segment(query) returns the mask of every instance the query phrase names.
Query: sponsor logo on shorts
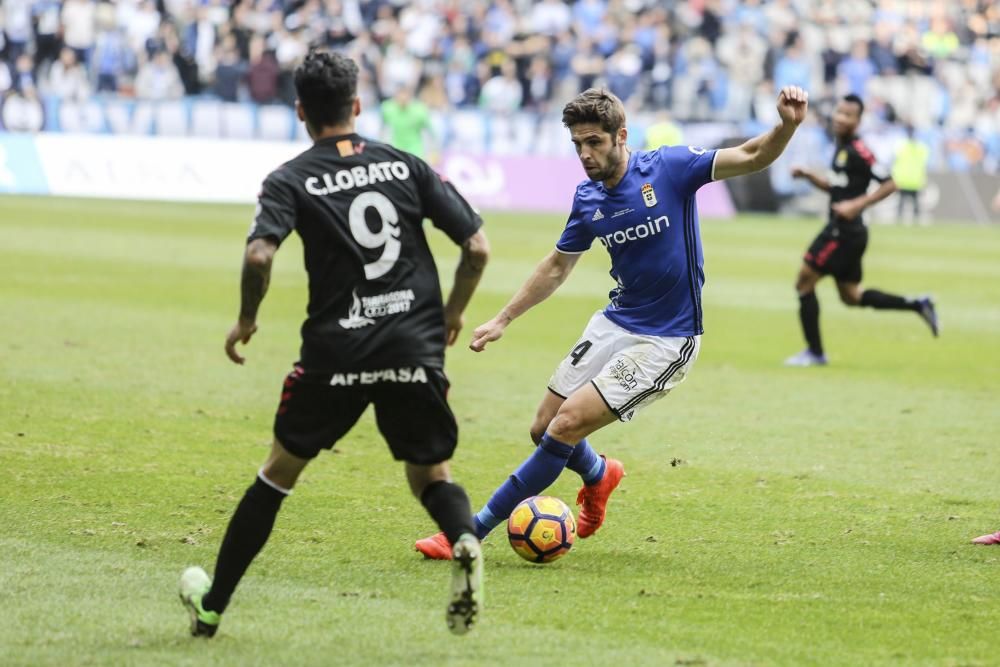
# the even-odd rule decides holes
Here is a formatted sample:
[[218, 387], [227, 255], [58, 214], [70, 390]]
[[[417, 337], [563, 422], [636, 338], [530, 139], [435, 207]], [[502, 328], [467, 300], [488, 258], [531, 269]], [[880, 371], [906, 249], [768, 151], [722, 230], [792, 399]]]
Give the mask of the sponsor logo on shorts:
[[355, 329], [374, 324], [377, 318], [408, 312], [415, 297], [412, 289], [405, 289], [378, 295], [359, 297], [354, 291], [352, 302], [347, 318], [339, 319], [339, 324], [346, 329]]
[[635, 376], [635, 367], [621, 359], [617, 359], [610, 370], [611, 375], [618, 381], [620, 385], [625, 391], [630, 392], [638, 386], [638, 382]]
[[669, 220], [667, 216], [661, 216], [654, 219], [647, 215], [646, 222], [607, 234], [598, 237], [603, 245], [608, 248], [649, 237], [658, 234], [661, 230], [670, 226]]
[[370, 385], [381, 383], [427, 383], [428, 381], [425, 369], [421, 367], [402, 367], [395, 369], [391, 368], [371, 371], [363, 371], [348, 373], [336, 373], [331, 376], [330, 386], [336, 386]]

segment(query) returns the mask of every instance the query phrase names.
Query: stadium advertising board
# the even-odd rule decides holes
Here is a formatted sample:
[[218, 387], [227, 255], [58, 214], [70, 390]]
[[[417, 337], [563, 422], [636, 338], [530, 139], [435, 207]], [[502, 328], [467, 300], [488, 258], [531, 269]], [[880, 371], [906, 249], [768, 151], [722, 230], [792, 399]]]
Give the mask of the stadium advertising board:
[[[305, 142], [220, 140], [139, 136], [43, 133], [35, 136], [0, 134], [0, 192], [137, 199], [247, 203], [255, 201], [261, 183], [268, 172], [309, 146]], [[566, 213], [583, 172], [575, 158], [550, 158], [503, 156], [486, 157], [447, 152], [434, 165], [475, 205], [483, 209]], [[711, 184], [698, 193], [702, 215], [728, 218], [734, 211], [728, 191], [723, 184]]]

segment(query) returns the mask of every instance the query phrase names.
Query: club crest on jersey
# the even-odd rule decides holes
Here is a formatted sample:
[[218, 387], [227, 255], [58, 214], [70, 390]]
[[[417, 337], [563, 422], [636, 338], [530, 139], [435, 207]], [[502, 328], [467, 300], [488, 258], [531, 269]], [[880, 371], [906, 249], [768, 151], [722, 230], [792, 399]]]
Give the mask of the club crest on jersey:
[[658, 203], [656, 197], [655, 191], [650, 183], [646, 183], [641, 186], [641, 191], [644, 202], [647, 207], [653, 207]]
[[835, 162], [836, 166], [841, 167], [846, 166], [848, 159], [848, 153], [846, 149], [842, 149], [837, 153]]
[[600, 209], [597, 209], [593, 215], [592, 220], [593, 221], [598, 221], [604, 219], [604, 215], [601, 211]]

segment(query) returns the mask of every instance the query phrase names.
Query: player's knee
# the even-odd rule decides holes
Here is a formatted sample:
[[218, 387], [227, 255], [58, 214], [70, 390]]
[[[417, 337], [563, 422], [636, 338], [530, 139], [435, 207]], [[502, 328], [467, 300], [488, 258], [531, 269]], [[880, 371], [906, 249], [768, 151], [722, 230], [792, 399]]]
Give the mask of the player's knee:
[[859, 294], [856, 292], [849, 292], [845, 291], [840, 293], [841, 300], [845, 305], [850, 306], [859, 306], [861, 302]]
[[582, 438], [586, 436], [585, 427], [585, 421], [580, 413], [572, 410], [561, 410], [549, 424], [547, 431], [550, 436], [555, 439], [570, 444], [574, 444]]

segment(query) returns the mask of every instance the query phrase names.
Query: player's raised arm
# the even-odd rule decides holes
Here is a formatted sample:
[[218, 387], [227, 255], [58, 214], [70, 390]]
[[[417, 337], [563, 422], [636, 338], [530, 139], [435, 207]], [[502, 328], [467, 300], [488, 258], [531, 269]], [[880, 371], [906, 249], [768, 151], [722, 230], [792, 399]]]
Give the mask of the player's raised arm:
[[499, 339], [508, 325], [519, 316], [552, 295], [567, 278], [580, 257], [578, 253], [566, 253], [554, 250], [539, 263], [532, 274], [510, 300], [495, 317], [475, 329], [470, 348], [477, 352], [482, 351], [488, 343]]
[[268, 288], [273, 257], [278, 246], [273, 239], [265, 237], [252, 240], [248, 243], [245, 254], [241, 280], [241, 305], [238, 319], [227, 336], [225, 346], [226, 354], [235, 363], [242, 365], [246, 359], [235, 350], [236, 342], [247, 344], [257, 329], [256, 318], [260, 304]]
[[783, 151], [797, 128], [805, 119], [808, 109], [808, 93], [797, 86], [787, 86], [779, 93], [777, 107], [781, 122], [771, 130], [734, 147], [721, 149], [716, 154], [713, 178], [719, 180], [744, 175], [759, 171], [772, 164]]

